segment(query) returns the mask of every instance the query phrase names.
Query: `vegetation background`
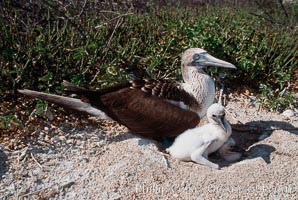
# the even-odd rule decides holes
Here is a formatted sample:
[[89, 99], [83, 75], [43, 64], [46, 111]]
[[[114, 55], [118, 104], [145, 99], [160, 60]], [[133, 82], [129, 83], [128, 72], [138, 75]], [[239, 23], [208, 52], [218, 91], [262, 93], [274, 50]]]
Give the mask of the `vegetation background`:
[[[237, 65], [237, 70], [226, 71], [229, 87], [235, 91], [248, 90], [256, 95], [259, 102], [271, 109], [277, 110], [295, 106], [294, 94], [298, 92], [298, 1], [266, 0], [256, 1], [234, 0], [213, 0], [208, 1], [188, 0], [175, 1], [171, 0], [156, 1], [130, 0], [125, 1], [75, 0], [34, 0], [30, 1], [20, 0], [1, 0], [0, 6], [0, 131], [21, 131], [30, 116], [33, 108], [35, 114], [52, 118], [46, 103], [39, 100], [29, 101], [17, 94], [17, 89], [24, 88], [53, 93], [61, 94], [63, 90], [62, 80], [68, 80], [77, 85], [93, 88], [104, 87], [129, 78], [125, 68], [132, 67], [144, 72], [156, 78], [166, 78], [180, 81], [180, 55], [186, 49], [192, 47], [202, 47], [214, 56]], [[212, 70], [212, 74], [216, 75], [220, 71]]]

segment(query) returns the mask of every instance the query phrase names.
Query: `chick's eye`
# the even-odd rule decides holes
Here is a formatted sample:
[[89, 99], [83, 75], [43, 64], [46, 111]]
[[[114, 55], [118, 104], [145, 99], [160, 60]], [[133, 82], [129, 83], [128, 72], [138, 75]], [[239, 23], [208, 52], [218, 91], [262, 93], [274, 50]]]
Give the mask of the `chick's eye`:
[[193, 56], [193, 60], [196, 61], [200, 59], [200, 54], [194, 54]]
[[217, 116], [213, 114], [212, 117], [216, 118], [215, 117]]

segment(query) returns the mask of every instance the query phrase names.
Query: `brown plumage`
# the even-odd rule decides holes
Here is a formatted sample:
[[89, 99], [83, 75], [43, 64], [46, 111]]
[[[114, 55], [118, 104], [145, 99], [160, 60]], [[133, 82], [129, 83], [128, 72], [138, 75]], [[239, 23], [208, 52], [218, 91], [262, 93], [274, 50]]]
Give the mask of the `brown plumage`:
[[[64, 81], [64, 84], [67, 92], [74, 93], [80, 95], [84, 101], [80, 101], [83, 103], [77, 103], [81, 100], [56, 95], [48, 94], [27, 90], [18, 90], [21, 93], [43, 99], [50, 102], [55, 103], [69, 109], [73, 109], [89, 113], [87, 106], [90, 104], [92, 107], [102, 111], [110, 118], [127, 127], [133, 132], [146, 137], [157, 138], [163, 136], [168, 137], [175, 136], [187, 129], [195, 127], [199, 123], [200, 119], [196, 113], [191, 111], [182, 109], [177, 106], [165, 101], [160, 97], [169, 97], [166, 99], [173, 100], [179, 99], [174, 95], [173, 97], [167, 96], [167, 93], [161, 91], [157, 94], [153, 90], [160, 87], [150, 87], [153, 89], [145, 92], [142, 88], [147, 87], [149, 83], [144, 80], [136, 80], [134, 81], [121, 83], [114, 86], [94, 91], [88, 90], [84, 88], [75, 86], [68, 82]], [[82, 110], [78, 108], [82, 106]], [[170, 82], [167, 87], [170, 87]], [[159, 85], [166, 85], [165, 83]], [[173, 85], [172, 88], [176, 88]], [[189, 95], [186, 92], [185, 95]]]
[[[229, 68], [236, 68], [231, 64], [217, 59], [211, 56], [201, 49], [197, 48], [187, 50], [182, 57], [182, 72], [185, 83], [179, 83], [162, 80], [148, 79], [138, 79], [117, 84], [114, 86], [93, 91], [88, 89], [76, 86], [68, 82], [64, 81], [67, 92], [78, 94], [83, 100], [73, 98], [44, 93], [28, 90], [19, 90], [20, 93], [45, 100], [62, 106], [66, 108], [72, 109], [88, 113], [104, 119], [110, 119], [114, 120], [130, 129], [134, 133], [147, 137], [155, 138], [176, 136], [188, 129], [193, 128], [200, 122], [200, 116], [204, 116], [208, 107], [213, 103], [214, 97], [214, 83], [210, 76], [205, 73], [203, 69], [207, 66], [214, 65]], [[211, 62], [213, 58], [216, 62]]]

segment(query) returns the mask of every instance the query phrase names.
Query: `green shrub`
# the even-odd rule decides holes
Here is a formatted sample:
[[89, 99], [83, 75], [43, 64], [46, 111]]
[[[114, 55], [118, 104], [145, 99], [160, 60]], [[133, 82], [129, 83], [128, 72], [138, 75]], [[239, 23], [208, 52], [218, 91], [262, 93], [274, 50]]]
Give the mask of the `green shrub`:
[[[227, 71], [230, 80], [250, 87], [259, 91], [260, 99], [268, 98], [275, 103], [265, 103], [275, 109], [284, 107], [293, 101], [291, 93], [297, 84], [297, 75], [295, 71], [298, 63], [297, 28], [291, 28], [270, 23], [261, 18], [249, 14], [250, 10], [225, 8], [181, 8], [161, 9], [157, 12], [140, 13], [134, 12], [104, 12], [99, 8], [95, 10], [89, 9], [83, 10], [78, 6], [65, 11], [53, 2], [41, 5], [26, 3], [21, 8], [15, 7], [5, 0], [0, 18], [1, 36], [0, 46], [1, 54], [1, 74], [0, 93], [7, 97], [14, 93], [17, 88], [29, 88], [43, 91], [59, 93], [62, 89], [61, 83], [64, 78], [78, 85], [94, 88], [103, 87], [128, 78], [127, 73], [120, 68], [132, 64], [154, 77], [165, 77], [177, 80], [181, 79], [179, 68], [180, 64], [180, 55], [186, 49], [192, 47], [202, 47], [215, 56], [233, 63], [237, 66], [237, 70]], [[288, 90], [280, 95], [284, 88]], [[29, 15], [27, 9], [32, 11]]]

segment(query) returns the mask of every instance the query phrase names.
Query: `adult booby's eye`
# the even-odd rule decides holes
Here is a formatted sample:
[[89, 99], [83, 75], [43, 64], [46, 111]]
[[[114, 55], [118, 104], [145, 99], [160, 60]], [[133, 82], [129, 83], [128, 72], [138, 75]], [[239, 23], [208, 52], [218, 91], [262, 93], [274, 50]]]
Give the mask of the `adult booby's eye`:
[[193, 56], [193, 60], [196, 61], [200, 59], [200, 54], [194, 54]]

